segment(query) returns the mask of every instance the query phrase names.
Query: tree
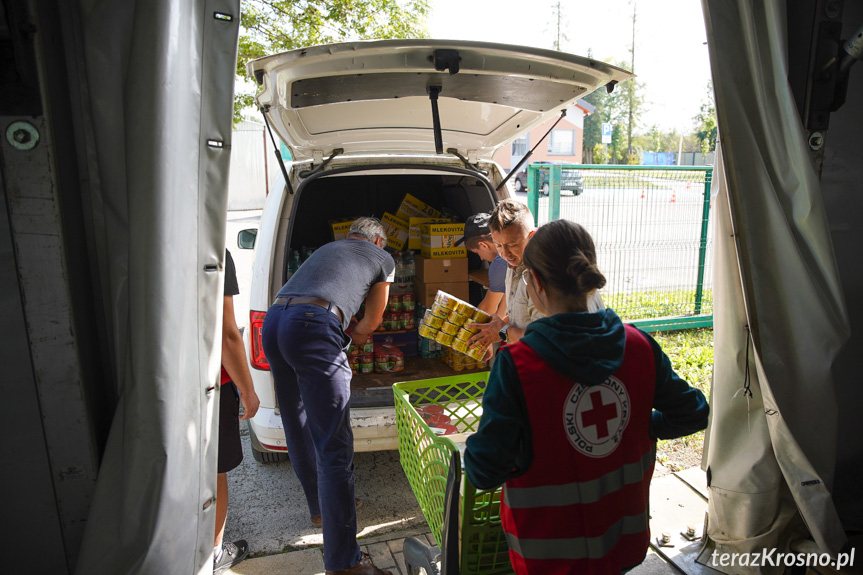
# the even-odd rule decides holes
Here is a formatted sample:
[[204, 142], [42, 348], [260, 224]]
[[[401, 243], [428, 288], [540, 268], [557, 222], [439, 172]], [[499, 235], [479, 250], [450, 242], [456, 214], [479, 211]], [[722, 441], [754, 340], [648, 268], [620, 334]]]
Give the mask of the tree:
[[705, 154], [715, 150], [718, 131], [713, 91], [712, 82], [708, 82], [707, 89], [707, 100], [702, 103], [699, 113], [693, 119], [696, 125], [696, 135], [700, 145], [700, 151]]
[[429, 0], [242, 0], [237, 71], [237, 82], [234, 106], [234, 121], [240, 121], [242, 109], [253, 106], [252, 89], [246, 75], [246, 64], [253, 59], [301, 47], [358, 39], [421, 38], [428, 36], [425, 22], [429, 9]]
[[[610, 95], [605, 88], [599, 88], [584, 99], [596, 107], [596, 111], [584, 119], [584, 137], [585, 163], [597, 163], [593, 154], [597, 144], [601, 144], [601, 123], [612, 123], [612, 142], [609, 146], [609, 163], [631, 163], [637, 149], [630, 153], [630, 134], [636, 134], [644, 106], [644, 84], [631, 79], [616, 85]], [[614, 65], [625, 69], [629, 67], [626, 62], [619, 61]], [[615, 140], [615, 133], [619, 134]]]

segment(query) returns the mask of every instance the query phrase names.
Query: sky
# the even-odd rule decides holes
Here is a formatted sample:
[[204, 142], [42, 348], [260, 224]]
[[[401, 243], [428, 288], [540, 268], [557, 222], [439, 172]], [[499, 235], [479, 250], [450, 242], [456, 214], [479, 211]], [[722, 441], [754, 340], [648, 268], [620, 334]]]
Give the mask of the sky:
[[[638, 0], [636, 6], [635, 49], [635, 71], [638, 81], [644, 84], [645, 108], [639, 133], [656, 124], [664, 130], [692, 131], [695, 124], [693, 118], [708, 97], [707, 86], [711, 78], [701, 2], [697, 0]], [[432, 11], [427, 22], [431, 38], [496, 42], [553, 49], [556, 29], [553, 20], [553, 0], [430, 0]], [[631, 0], [561, 0], [564, 24], [561, 28], [568, 39], [561, 38], [561, 50], [586, 57], [591, 49], [593, 59], [630, 62], [633, 5]]]

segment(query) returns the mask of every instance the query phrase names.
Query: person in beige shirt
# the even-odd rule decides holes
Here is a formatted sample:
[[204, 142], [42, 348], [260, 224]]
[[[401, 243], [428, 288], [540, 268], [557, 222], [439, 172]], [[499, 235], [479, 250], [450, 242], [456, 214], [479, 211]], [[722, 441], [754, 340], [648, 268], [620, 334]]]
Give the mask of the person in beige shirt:
[[[524, 251], [535, 231], [532, 214], [524, 204], [512, 199], [507, 199], [498, 203], [491, 215], [488, 224], [495, 247], [508, 266], [505, 288], [506, 315], [502, 317], [496, 313], [490, 322], [485, 324], [471, 324], [470, 327], [480, 331], [468, 341], [471, 346], [481, 343], [487, 347], [498, 341], [512, 343], [521, 339], [529, 322], [544, 316], [536, 308], [530, 300], [523, 277], [524, 272], [523, 257]], [[595, 291], [588, 299], [588, 312], [594, 312], [605, 307], [600, 295]]]

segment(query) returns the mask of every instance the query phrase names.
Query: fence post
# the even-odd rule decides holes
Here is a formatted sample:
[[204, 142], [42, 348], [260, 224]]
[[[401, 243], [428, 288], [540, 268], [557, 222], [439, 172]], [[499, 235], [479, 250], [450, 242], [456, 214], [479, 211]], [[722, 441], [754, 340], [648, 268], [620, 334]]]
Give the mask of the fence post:
[[540, 177], [539, 170], [535, 165], [529, 164], [527, 171], [527, 181], [528, 191], [527, 196], [528, 206], [534, 217], [534, 226], [538, 228], [539, 191]]
[[708, 227], [710, 212], [710, 205], [712, 174], [713, 167], [705, 169], [704, 199], [703, 200], [702, 219], [701, 236], [699, 250], [699, 257], [697, 275], [697, 282], [695, 296], [695, 305], [694, 314], [698, 316], [701, 312], [703, 291], [703, 286], [707, 241]]
[[560, 209], [560, 190], [562, 179], [562, 173], [561, 166], [557, 164], [551, 164], [549, 172], [549, 189], [548, 193], [549, 202], [548, 221], [550, 222], [559, 219]]

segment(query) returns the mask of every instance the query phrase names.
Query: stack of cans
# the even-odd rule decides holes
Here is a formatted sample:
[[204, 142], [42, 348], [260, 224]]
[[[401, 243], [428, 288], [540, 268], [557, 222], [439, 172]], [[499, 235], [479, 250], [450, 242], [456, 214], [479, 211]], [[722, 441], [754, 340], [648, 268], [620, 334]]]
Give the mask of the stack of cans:
[[487, 366], [487, 362], [481, 359], [477, 360], [470, 356], [459, 352], [451, 348], [444, 348], [442, 355], [444, 362], [455, 371], [471, 370], [476, 369], [485, 369]]
[[426, 312], [418, 328], [419, 335], [437, 342], [444, 346], [452, 348], [477, 360], [482, 360], [485, 350], [481, 344], [470, 348], [467, 342], [479, 330], [466, 327], [470, 323], [488, 323], [491, 319], [490, 315], [459, 299], [442, 291], [438, 291], [432, 305]]
[[353, 374], [358, 374], [373, 373], [374, 369], [374, 344], [370, 341], [362, 346], [357, 346], [351, 344], [348, 351], [349, 364]]

